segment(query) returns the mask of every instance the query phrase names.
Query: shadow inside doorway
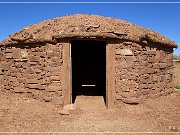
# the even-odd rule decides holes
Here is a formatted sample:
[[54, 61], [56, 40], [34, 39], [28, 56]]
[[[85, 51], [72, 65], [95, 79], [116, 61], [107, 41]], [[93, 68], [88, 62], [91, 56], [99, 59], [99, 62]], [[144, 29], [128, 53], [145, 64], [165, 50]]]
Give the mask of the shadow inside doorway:
[[106, 42], [104, 41], [84, 40], [74, 40], [71, 42], [71, 46], [72, 66], [72, 102], [74, 103], [76, 99], [76, 96], [80, 95], [91, 96], [103, 96], [105, 104], [106, 102]]

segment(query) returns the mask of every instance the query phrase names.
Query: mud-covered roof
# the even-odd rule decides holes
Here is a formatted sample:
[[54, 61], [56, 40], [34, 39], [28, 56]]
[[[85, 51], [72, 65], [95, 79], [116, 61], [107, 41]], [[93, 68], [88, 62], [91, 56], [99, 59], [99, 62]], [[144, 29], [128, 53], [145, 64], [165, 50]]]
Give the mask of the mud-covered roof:
[[129, 22], [123, 20], [95, 15], [77, 14], [74, 15], [60, 17], [48, 20], [35, 24], [29, 26], [11, 35], [6, 39], [0, 43], [0, 45], [10, 45], [17, 44], [47, 42], [56, 42], [58, 38], [59, 39], [64, 38], [84, 38], [82, 37], [89, 38], [87, 37], [92, 38], [96, 37], [103, 38], [108, 38], [121, 39], [133, 41], [138, 42], [151, 42], [160, 44], [171, 47], [177, 47], [176, 43], [156, 32], [145, 28], [143, 28]]

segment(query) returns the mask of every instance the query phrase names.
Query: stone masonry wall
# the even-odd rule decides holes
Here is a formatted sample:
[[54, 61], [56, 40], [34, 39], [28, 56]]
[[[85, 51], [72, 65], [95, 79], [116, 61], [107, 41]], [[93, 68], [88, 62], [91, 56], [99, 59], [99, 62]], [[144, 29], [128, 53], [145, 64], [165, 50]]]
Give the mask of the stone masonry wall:
[[174, 86], [177, 87], [175, 86], [180, 86], [180, 60], [175, 61], [174, 59], [174, 73], [173, 71], [174, 75], [173, 78]]
[[[173, 85], [172, 81], [173, 73], [173, 57], [172, 53], [173, 49], [171, 48], [145, 42], [144, 44], [133, 42], [111, 41], [113, 42], [107, 44], [113, 44], [114, 62], [115, 73], [113, 70], [115, 85], [115, 90], [113, 90], [113, 99], [115, 99], [115, 103], [124, 102], [133, 104], [138, 103], [149, 97], [157, 97], [161, 95], [165, 95], [173, 91]], [[57, 105], [62, 106], [64, 102], [63, 87], [62, 89], [63, 82], [62, 77], [63, 79], [63, 43], [58, 43], [54, 45], [49, 43], [44, 44], [37, 44], [35, 45], [31, 44], [21, 47], [24, 45], [14, 46], [1, 47], [0, 54], [0, 85], [2, 90], [17, 93], [25, 93], [37, 99], [48, 102], [52, 102]]]
[[34, 98], [41, 100], [54, 102], [56, 104], [61, 106], [63, 105], [62, 86], [62, 70], [63, 58], [62, 60], [63, 51], [62, 53], [63, 44], [59, 43], [55, 45], [47, 43], [45, 44], [35, 44], [37, 45], [30, 44], [23, 47], [21, 47], [25, 45], [13, 46], [8, 46], [5, 48], [1, 47], [0, 56], [0, 72], [1, 86], [2, 90], [11, 92], [20, 93], [25, 93], [33, 97]]
[[135, 104], [140, 102], [149, 97], [158, 97], [158, 96], [167, 94], [173, 91], [172, 76], [173, 78], [173, 57], [172, 53], [173, 49], [159, 45], [157, 45], [145, 42], [145, 43], [140, 45], [140, 44], [132, 42], [124, 42], [116, 44], [115, 45], [115, 73], [115, 96], [116, 102], [122, 101], [126, 103]]

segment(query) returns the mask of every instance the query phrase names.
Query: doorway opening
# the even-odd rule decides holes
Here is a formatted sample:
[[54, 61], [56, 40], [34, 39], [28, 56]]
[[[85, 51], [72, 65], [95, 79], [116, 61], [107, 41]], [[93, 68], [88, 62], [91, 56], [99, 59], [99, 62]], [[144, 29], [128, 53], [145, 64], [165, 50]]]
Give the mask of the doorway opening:
[[105, 105], [106, 103], [106, 43], [105, 41], [85, 40], [72, 40], [71, 43], [71, 51], [72, 71], [72, 103], [74, 103], [76, 99], [76, 97], [81, 95], [86, 96], [103, 96]]

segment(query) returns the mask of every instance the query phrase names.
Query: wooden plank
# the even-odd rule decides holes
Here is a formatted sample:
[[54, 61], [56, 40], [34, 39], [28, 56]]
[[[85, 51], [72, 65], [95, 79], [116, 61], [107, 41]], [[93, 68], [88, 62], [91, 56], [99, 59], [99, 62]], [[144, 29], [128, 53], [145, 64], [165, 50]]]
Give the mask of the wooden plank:
[[64, 101], [64, 105], [70, 104], [71, 102], [71, 87], [70, 72], [71, 74], [70, 69], [70, 44], [68, 43], [64, 43], [63, 46], [63, 91]]
[[110, 44], [109, 43], [106, 47], [106, 75], [107, 73], [106, 78], [106, 98], [107, 108], [109, 109], [114, 107], [114, 97], [115, 87], [114, 72], [114, 53], [113, 46]]
[[95, 87], [97, 85], [85, 85], [87, 84], [84, 85], [83, 83], [82, 87]]

